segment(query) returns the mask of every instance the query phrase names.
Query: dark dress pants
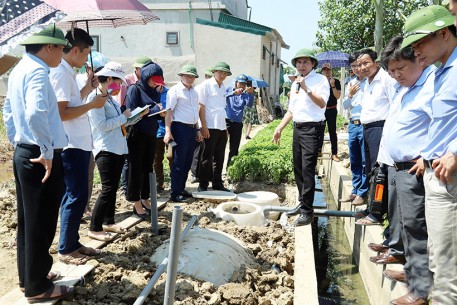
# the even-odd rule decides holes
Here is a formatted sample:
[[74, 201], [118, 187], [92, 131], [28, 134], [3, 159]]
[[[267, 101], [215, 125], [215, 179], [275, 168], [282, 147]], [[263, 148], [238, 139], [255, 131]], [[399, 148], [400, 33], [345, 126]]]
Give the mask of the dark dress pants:
[[389, 225], [388, 229], [389, 231], [389, 241], [388, 245], [390, 249], [390, 254], [395, 255], [404, 255], [405, 252], [404, 245], [401, 233], [401, 215], [400, 211], [398, 207], [398, 194], [396, 169], [392, 166], [388, 166], [388, 197], [387, 201]]
[[229, 135], [229, 151], [227, 163], [227, 167], [229, 166], [231, 161], [232, 157], [238, 155], [239, 149], [240, 144], [242, 135], [243, 123], [239, 122], [231, 121], [233, 120], [226, 119], [227, 128]]
[[129, 149], [128, 158], [128, 179], [126, 197], [127, 201], [135, 202], [141, 199], [148, 199], [150, 196], [149, 173], [153, 173], [153, 162], [155, 151], [155, 144], [156, 138], [141, 131], [134, 125], [127, 136], [128, 151]]
[[165, 138], [161, 137], [156, 139], [155, 147], [154, 160], [154, 164], [153, 164], [156, 175], [157, 186], [159, 187], [163, 187], [164, 185], [164, 170], [163, 163], [165, 152], [165, 147], [166, 145], [163, 140]]
[[173, 149], [173, 162], [171, 170], [171, 198], [175, 198], [185, 190], [185, 186], [190, 168], [191, 168], [193, 156], [195, 148], [197, 129], [174, 121], [171, 126], [171, 131], [174, 139], [177, 144]]
[[115, 224], [114, 220], [116, 200], [116, 194], [118, 187], [122, 169], [124, 163], [125, 157], [124, 155], [118, 155], [110, 152], [102, 151], [97, 154], [95, 159], [100, 175], [102, 190], [96, 201], [91, 220], [90, 229], [92, 231], [103, 231], [103, 224], [106, 219], [106, 224]]
[[325, 127], [324, 125], [317, 125], [315, 126], [310, 126], [294, 127], [293, 138], [293, 151], [294, 173], [299, 195], [299, 199], [301, 206], [301, 213], [310, 215], [314, 211], [313, 207], [315, 188], [315, 173], [317, 162], [319, 149], [322, 147]]
[[209, 129], [210, 136], [209, 139], [205, 139], [204, 149], [203, 149], [200, 162], [200, 166], [198, 175], [201, 185], [208, 186], [210, 180], [212, 182], [212, 186], [219, 186], [223, 185], [222, 176], [222, 171], [224, 163], [225, 154], [225, 150], [227, 142], [227, 130]]
[[198, 175], [202, 153], [204, 149], [205, 141], [200, 141], [202, 142], [196, 142], [195, 145], [192, 162], [191, 168], [191, 172], [193, 176], [197, 177]]
[[17, 231], [17, 262], [20, 287], [25, 287], [25, 296], [29, 297], [43, 293], [53, 285], [51, 281], [47, 279], [47, 274], [51, 269], [53, 262], [49, 249], [55, 236], [59, 209], [64, 190], [61, 156], [59, 152], [54, 152], [51, 174], [45, 183], [41, 182], [45, 174], [45, 170], [42, 164], [29, 162], [31, 158], [36, 158], [40, 156], [40, 149], [37, 145], [18, 144], [15, 149], [13, 160], [13, 168], [16, 185], [18, 226]]
[[365, 157], [365, 166], [367, 177], [370, 174], [377, 161], [377, 159], [384, 123], [384, 121], [380, 121], [379, 123], [377, 122], [364, 125], [363, 137], [364, 141]]
[[407, 280], [409, 285], [408, 289], [421, 298], [427, 298], [432, 285], [432, 274], [429, 269], [428, 240], [428, 236], [425, 215], [425, 190], [423, 180], [423, 176], [417, 177], [414, 173], [409, 175], [408, 170], [399, 170], [396, 172], [397, 194], [397, 203], [400, 219], [401, 231], [405, 249], [406, 263], [404, 267]]
[[338, 141], [337, 137], [336, 128], [337, 112], [338, 114], [337, 108], [334, 108], [330, 109], [326, 109], [325, 114], [326, 122], [328, 129], [329, 136], [330, 138], [332, 155], [337, 155], [338, 151]]

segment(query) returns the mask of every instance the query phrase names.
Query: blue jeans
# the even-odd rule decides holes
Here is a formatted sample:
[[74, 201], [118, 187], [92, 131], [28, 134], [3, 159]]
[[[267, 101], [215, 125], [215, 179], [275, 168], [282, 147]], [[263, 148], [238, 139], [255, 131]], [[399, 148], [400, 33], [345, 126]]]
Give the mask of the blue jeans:
[[365, 197], [368, 191], [368, 181], [366, 176], [365, 161], [364, 143], [363, 136], [363, 129], [362, 125], [357, 125], [350, 123], [348, 127], [348, 133], [349, 135], [348, 142], [350, 157], [350, 161], [352, 176], [352, 183], [353, 187], [352, 194], [359, 195], [357, 196]]
[[88, 175], [91, 152], [78, 149], [71, 148], [62, 151], [62, 160], [64, 176], [64, 181], [67, 188], [62, 200], [60, 214], [60, 237], [58, 251], [61, 254], [68, 254], [78, 249], [82, 246], [79, 242], [79, 229], [81, 220], [87, 203], [88, 193]]
[[174, 198], [181, 194], [185, 190], [185, 185], [192, 163], [196, 142], [196, 137], [197, 129], [185, 125], [175, 121], [171, 126], [171, 131], [174, 139], [177, 144], [173, 149], [173, 162], [171, 170], [171, 197]]

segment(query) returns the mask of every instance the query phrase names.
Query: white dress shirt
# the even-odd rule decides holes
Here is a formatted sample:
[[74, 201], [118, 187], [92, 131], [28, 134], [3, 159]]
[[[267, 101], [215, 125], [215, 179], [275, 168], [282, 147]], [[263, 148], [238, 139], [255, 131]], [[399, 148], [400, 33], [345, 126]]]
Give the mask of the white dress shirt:
[[[68, 102], [68, 107], [77, 107], [83, 105], [80, 92], [76, 80], [76, 74], [72, 67], [63, 59], [62, 60], [59, 66], [51, 69], [49, 76], [57, 98], [58, 102]], [[63, 149], [70, 148], [75, 148], [87, 151], [92, 151], [93, 147], [92, 142], [91, 128], [87, 114], [84, 114], [76, 118], [69, 120], [63, 122], [66, 135], [67, 133], [69, 144]]]
[[370, 83], [367, 81], [362, 82], [360, 90], [362, 107], [360, 118], [362, 124], [366, 124], [386, 120], [389, 112], [389, 108], [395, 95], [395, 88], [394, 86], [396, 82], [384, 69], [380, 68], [378, 72]]
[[[325, 115], [326, 107], [321, 108], [313, 102], [307, 93], [301, 87], [297, 94], [295, 90], [296, 86], [296, 82], [294, 81], [291, 87], [290, 100], [288, 110], [292, 113], [294, 122], [317, 122], [325, 120]], [[312, 70], [309, 74], [304, 77], [306, 86], [316, 95], [322, 98], [326, 102], [328, 101], [330, 94], [330, 86], [326, 77]]]
[[166, 109], [172, 109], [172, 121], [177, 122], [181, 122], [187, 124], [196, 124], [199, 119], [199, 107], [198, 94], [194, 87], [188, 89], [180, 82], [169, 89], [167, 95], [166, 105]]
[[208, 130], [209, 129], [213, 129], [226, 130], [226, 120], [225, 122], [226, 115], [225, 106], [226, 108], [225, 87], [223, 83], [219, 86], [213, 76], [212, 78], [206, 80], [197, 87], [198, 97], [199, 103], [205, 106], [205, 117]]

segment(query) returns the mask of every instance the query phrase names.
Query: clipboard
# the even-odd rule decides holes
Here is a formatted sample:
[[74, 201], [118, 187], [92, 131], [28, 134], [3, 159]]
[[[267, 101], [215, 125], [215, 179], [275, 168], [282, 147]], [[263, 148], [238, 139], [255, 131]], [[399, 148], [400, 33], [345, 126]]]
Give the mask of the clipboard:
[[150, 117], [164, 112], [168, 111], [168, 109], [164, 109], [162, 110], [152, 114], [149, 114], [148, 117]]
[[133, 111], [131, 112], [131, 116], [128, 118], [126, 124], [125, 122], [125, 126], [133, 125], [134, 124], [138, 122], [141, 118], [141, 113], [148, 109], [149, 109], [150, 105], [147, 105], [143, 107], [138, 107]]

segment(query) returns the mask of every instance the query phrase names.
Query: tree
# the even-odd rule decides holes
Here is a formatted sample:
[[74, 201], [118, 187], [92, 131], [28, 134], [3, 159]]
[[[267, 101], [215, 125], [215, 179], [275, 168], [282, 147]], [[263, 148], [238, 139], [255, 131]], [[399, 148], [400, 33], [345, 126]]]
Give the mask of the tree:
[[434, 1], [428, 0], [411, 0], [407, 1], [393, 0], [374, 0], [370, 1], [362, 0], [323, 0], [319, 2], [321, 19], [318, 22], [318, 30], [316, 36], [317, 39], [316, 44], [322, 51], [335, 50], [339, 50], [350, 53], [355, 50], [367, 47], [372, 47], [376, 45], [374, 34], [375, 32], [376, 14], [375, 1], [379, 4], [384, 4], [378, 7], [383, 12], [382, 32], [381, 37], [377, 39], [380, 49], [393, 37], [402, 33], [402, 29], [404, 22], [404, 16], [408, 16], [413, 12], [419, 8], [433, 4]]

